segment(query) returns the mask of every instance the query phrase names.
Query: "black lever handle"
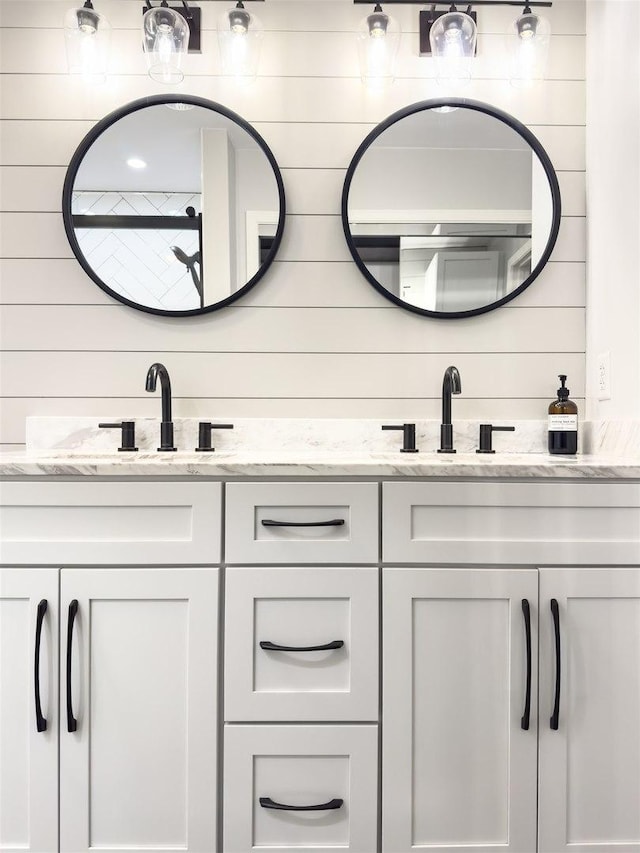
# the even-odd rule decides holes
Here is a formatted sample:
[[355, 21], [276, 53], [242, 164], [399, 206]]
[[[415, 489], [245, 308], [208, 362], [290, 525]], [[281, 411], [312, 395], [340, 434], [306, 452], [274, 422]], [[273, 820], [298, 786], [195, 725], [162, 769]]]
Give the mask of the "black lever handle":
[[344, 519], [334, 519], [325, 521], [311, 522], [290, 522], [267, 519], [263, 519], [261, 522], [262, 526], [269, 527], [312, 527], [335, 526], [341, 526], [345, 524]]
[[480, 424], [479, 431], [479, 447], [476, 451], [476, 453], [488, 453], [492, 454], [496, 452], [492, 448], [492, 433], [498, 431], [515, 431], [515, 426], [495, 426], [491, 424]]
[[260, 806], [263, 808], [278, 810], [297, 811], [317, 811], [332, 810], [341, 808], [343, 804], [343, 799], [336, 798], [322, 804], [306, 806], [297, 806], [287, 805], [275, 802], [269, 797], [259, 797]]
[[135, 422], [131, 420], [123, 420], [122, 422], [110, 423], [99, 423], [98, 428], [117, 429], [121, 429], [121, 446], [117, 449], [121, 452], [125, 451], [134, 452], [138, 450], [135, 444]]
[[419, 452], [416, 446], [416, 429], [415, 424], [409, 423], [398, 425], [382, 425], [381, 430], [398, 430], [403, 432], [403, 446], [400, 451], [404, 453], [415, 453]]
[[260, 641], [259, 645], [262, 650], [296, 652], [306, 652], [332, 650], [339, 649], [344, 646], [344, 641], [340, 640], [334, 640], [334, 641], [321, 645], [303, 647], [297, 646], [286, 646], [273, 643], [269, 641]]
[[34, 669], [34, 687], [35, 703], [36, 725], [37, 732], [43, 732], [47, 730], [47, 722], [42, 713], [40, 687], [40, 651], [43, 622], [48, 606], [47, 600], [43, 599], [38, 603], [37, 612], [35, 638]]
[[67, 728], [68, 732], [75, 732], [77, 729], [77, 720], [74, 716], [73, 712], [71, 679], [72, 661], [72, 646], [74, 622], [78, 611], [78, 601], [74, 599], [70, 602], [68, 612], [67, 637], [66, 676], [66, 695], [67, 717]]
[[216, 450], [211, 445], [211, 438], [212, 430], [223, 429], [234, 429], [234, 424], [216, 424], [209, 422], [199, 422], [199, 432], [198, 447], [194, 448], [198, 452], [213, 452]]
[[522, 611], [524, 619], [526, 647], [526, 659], [527, 663], [524, 713], [521, 719], [521, 728], [529, 731], [530, 723], [531, 693], [532, 665], [531, 628], [530, 606], [528, 599], [522, 599]]
[[560, 693], [561, 691], [561, 651], [560, 628], [559, 608], [557, 599], [551, 599], [550, 606], [554, 624], [555, 644], [556, 668], [556, 678], [555, 687], [554, 706], [552, 715], [550, 719], [550, 728], [557, 731], [559, 727]]

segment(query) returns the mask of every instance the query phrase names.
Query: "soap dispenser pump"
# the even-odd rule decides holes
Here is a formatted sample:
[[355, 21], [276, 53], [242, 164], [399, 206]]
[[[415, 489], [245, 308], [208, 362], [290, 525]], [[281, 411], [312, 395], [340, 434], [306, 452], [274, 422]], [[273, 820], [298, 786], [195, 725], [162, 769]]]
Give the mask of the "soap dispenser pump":
[[551, 403], [548, 409], [548, 449], [550, 454], [559, 454], [572, 455], [577, 453], [578, 421], [578, 412], [577, 405], [569, 399], [569, 389], [565, 387], [567, 375], [559, 375], [561, 386], [557, 392], [557, 399]]

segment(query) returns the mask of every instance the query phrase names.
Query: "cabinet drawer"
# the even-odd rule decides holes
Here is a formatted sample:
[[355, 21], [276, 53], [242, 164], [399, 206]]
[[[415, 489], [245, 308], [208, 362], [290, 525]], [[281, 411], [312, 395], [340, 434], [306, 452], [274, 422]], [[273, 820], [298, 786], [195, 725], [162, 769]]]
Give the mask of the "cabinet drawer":
[[118, 563], [191, 564], [212, 564], [220, 561], [221, 487], [219, 483], [163, 482], [2, 482], [0, 505], [0, 562], [26, 563], [102, 565]]
[[226, 561], [232, 563], [375, 563], [378, 558], [378, 486], [374, 483], [234, 483], [227, 485], [226, 542]]
[[[378, 720], [378, 571], [374, 568], [337, 568], [307, 568], [228, 568], [226, 584], [225, 670], [225, 719], [229, 721], [309, 721]], [[319, 646], [335, 646], [325, 649], [294, 651], [261, 647], [261, 643], [307, 649]]]
[[[224, 833], [223, 850], [227, 853], [244, 853], [267, 849], [272, 853], [294, 853], [311, 849], [316, 853], [335, 853], [336, 849], [360, 853], [371, 853], [377, 849], [377, 726], [225, 726], [224, 815]], [[291, 806], [333, 805], [338, 807], [315, 810], [284, 810], [268, 808], [261, 804], [268, 798], [273, 803]]]
[[640, 560], [640, 483], [501, 483], [469, 482], [465, 483], [391, 482], [383, 484], [383, 559], [388, 562], [450, 563], [524, 563], [532, 565], [593, 564], [638, 564]]

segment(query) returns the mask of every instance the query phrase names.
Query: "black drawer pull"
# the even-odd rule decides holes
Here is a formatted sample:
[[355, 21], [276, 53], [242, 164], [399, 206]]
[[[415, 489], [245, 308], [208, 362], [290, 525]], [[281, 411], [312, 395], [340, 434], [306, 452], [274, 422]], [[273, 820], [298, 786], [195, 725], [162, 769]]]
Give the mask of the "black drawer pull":
[[550, 728], [557, 731], [559, 727], [560, 695], [561, 687], [561, 653], [560, 624], [559, 607], [557, 599], [551, 599], [550, 606], [553, 619], [555, 640], [556, 675], [554, 705], [553, 712], [550, 721]]
[[269, 527], [314, 527], [337, 526], [341, 526], [345, 524], [345, 519], [334, 519], [325, 521], [311, 522], [290, 522], [267, 519], [263, 519], [261, 522], [262, 526]]
[[334, 640], [334, 641], [321, 645], [303, 647], [293, 646], [287, 646], [275, 644], [269, 641], [260, 641], [259, 645], [264, 650], [294, 652], [308, 652], [341, 649], [344, 645], [344, 641], [340, 640]]
[[283, 804], [275, 802], [269, 797], [259, 797], [260, 806], [263, 808], [278, 810], [297, 811], [316, 811], [333, 810], [341, 808], [344, 802], [343, 799], [335, 798], [325, 803], [316, 805], [304, 806], [295, 806]]
[[525, 629], [526, 653], [527, 668], [526, 673], [526, 686], [524, 712], [521, 721], [521, 728], [529, 731], [530, 723], [531, 693], [532, 669], [531, 623], [530, 608], [529, 601], [523, 598], [521, 603]]
[[34, 669], [34, 685], [36, 724], [37, 733], [43, 732], [47, 730], [47, 721], [42, 714], [40, 688], [40, 651], [43, 622], [48, 606], [48, 600], [44, 599], [39, 602], [37, 609], [37, 614], [35, 638]]
[[74, 716], [73, 712], [71, 679], [72, 663], [72, 651], [73, 631], [75, 619], [78, 611], [78, 601], [74, 599], [70, 602], [68, 612], [67, 639], [66, 674], [66, 682], [67, 729], [69, 733], [77, 731], [77, 720]]

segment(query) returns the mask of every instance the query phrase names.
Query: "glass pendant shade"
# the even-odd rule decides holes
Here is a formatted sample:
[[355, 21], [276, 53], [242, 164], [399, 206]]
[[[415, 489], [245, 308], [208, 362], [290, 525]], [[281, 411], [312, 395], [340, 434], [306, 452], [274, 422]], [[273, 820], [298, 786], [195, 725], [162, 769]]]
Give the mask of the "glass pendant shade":
[[532, 84], [537, 80], [543, 79], [547, 61], [551, 30], [548, 20], [541, 16], [533, 13], [527, 8], [523, 14], [514, 22], [512, 34], [510, 38], [511, 82], [515, 87], [525, 87]]
[[469, 82], [471, 78], [472, 61], [475, 55], [477, 31], [476, 23], [468, 14], [454, 10], [444, 14], [437, 18], [431, 28], [430, 35], [431, 50], [436, 62], [436, 75], [439, 82], [451, 84], [463, 85]]
[[218, 40], [223, 74], [234, 77], [240, 81], [247, 82], [253, 81], [257, 75], [264, 32], [260, 20], [253, 14], [246, 10], [242, 2], [238, 2], [235, 8], [222, 13], [218, 20]]
[[379, 3], [375, 5], [374, 11], [360, 22], [356, 36], [360, 74], [363, 83], [370, 88], [379, 89], [389, 85], [393, 82], [395, 75], [395, 65], [400, 41], [401, 31], [395, 19], [385, 13]]
[[184, 74], [181, 68], [183, 57], [187, 53], [190, 33], [188, 23], [182, 15], [167, 6], [150, 8], [143, 16], [143, 47], [146, 58], [149, 76], [155, 81], [167, 84], [177, 84], [183, 80]]
[[83, 7], [70, 9], [66, 14], [64, 20], [64, 29], [69, 73], [82, 75], [90, 81], [100, 82], [106, 79], [108, 64], [111, 30], [111, 26], [106, 18], [94, 10], [90, 0]]

